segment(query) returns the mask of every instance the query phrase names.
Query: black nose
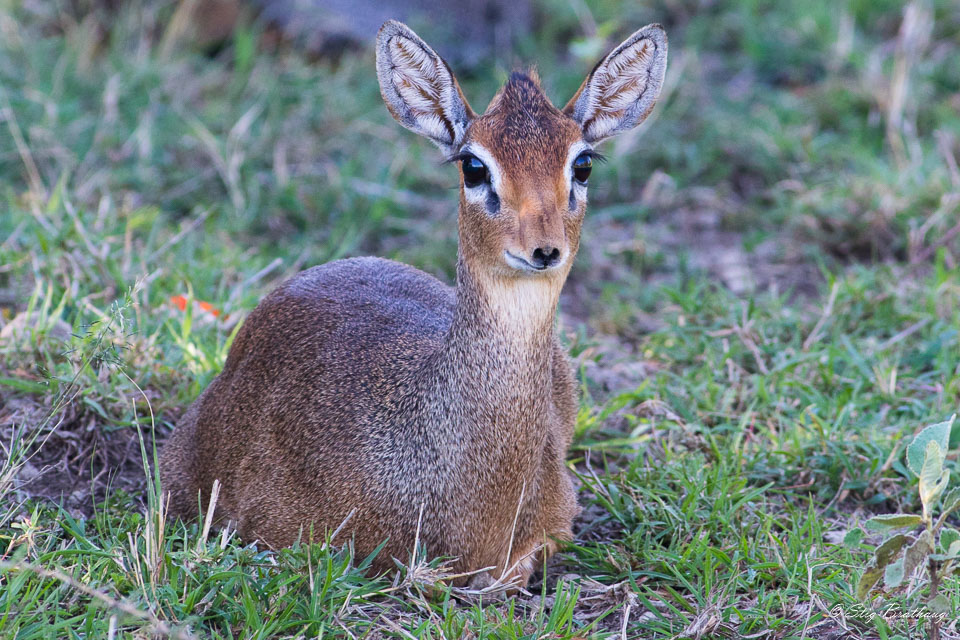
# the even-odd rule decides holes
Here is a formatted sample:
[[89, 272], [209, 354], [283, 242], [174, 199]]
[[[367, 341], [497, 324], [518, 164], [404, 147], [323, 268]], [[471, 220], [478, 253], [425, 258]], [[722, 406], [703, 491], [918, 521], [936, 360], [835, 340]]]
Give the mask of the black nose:
[[560, 257], [560, 249], [553, 247], [545, 246], [534, 249], [532, 256], [532, 264], [539, 269], [545, 269], [557, 263]]

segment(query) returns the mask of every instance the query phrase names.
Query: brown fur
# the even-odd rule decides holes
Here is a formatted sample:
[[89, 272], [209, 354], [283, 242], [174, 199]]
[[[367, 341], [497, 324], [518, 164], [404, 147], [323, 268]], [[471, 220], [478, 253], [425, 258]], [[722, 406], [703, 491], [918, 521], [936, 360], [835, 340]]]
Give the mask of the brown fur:
[[584, 206], [570, 210], [565, 165], [569, 146], [581, 138], [580, 126], [553, 106], [543, 93], [535, 74], [513, 73], [505, 86], [494, 98], [485, 114], [473, 122], [467, 133], [465, 146], [474, 141], [495, 152], [503, 173], [510, 178], [500, 196], [502, 208], [514, 215], [491, 216], [481, 208], [469, 207], [461, 192], [460, 244], [465, 256], [472, 262], [488, 261], [487, 268], [495, 270], [501, 262], [504, 247], [519, 255], [528, 256], [541, 245], [565, 248], [564, 253], [569, 255], [564, 277], [577, 250]]
[[[480, 145], [494, 153], [504, 177], [495, 216], [482, 203], [466, 199], [461, 173], [457, 283], [454, 289], [411, 267], [375, 257], [341, 260], [303, 271], [266, 297], [242, 325], [222, 372], [189, 409], [161, 454], [160, 471], [172, 514], [191, 518], [206, 509], [215, 479], [222, 484], [216, 511], [217, 521], [234, 521], [241, 537], [281, 548], [312, 532], [315, 540], [350, 518], [338, 540], [352, 539], [360, 557], [387, 543], [372, 565], [382, 571], [410, 557], [422, 512], [419, 535], [430, 556], [453, 556], [455, 569], [466, 572], [494, 566], [491, 577], [526, 581], [539, 560], [556, 549], [555, 541], [569, 539], [578, 504], [565, 461], [577, 414], [577, 389], [572, 368], [552, 329], [557, 302], [579, 242], [586, 201], [573, 198], [567, 173], [571, 144], [581, 144], [581, 126], [547, 101], [534, 75], [514, 74], [481, 117], [474, 115], [439, 57], [407, 28], [392, 21], [383, 27], [378, 44], [378, 72], [383, 87], [408, 56], [402, 82], [428, 82], [413, 110], [395, 87], [382, 90], [398, 121], [441, 144]], [[562, 249], [566, 260], [555, 268], [532, 274], [507, 267], [504, 250], [525, 256], [544, 245]], [[447, 102], [436, 107], [425, 100], [452, 87]], [[439, 128], [420, 118], [437, 114], [449, 118]], [[407, 39], [391, 49], [391, 38]]]
[[374, 257], [336, 261], [305, 271], [268, 296], [248, 318], [234, 343], [223, 371], [190, 409], [162, 453], [161, 468], [164, 490], [171, 492], [171, 513], [189, 518], [205, 507], [214, 478], [223, 483], [217, 507], [221, 518], [234, 519], [240, 535], [277, 547], [289, 545], [313, 522], [316, 538], [335, 528], [356, 508], [343, 537], [353, 536], [358, 553], [364, 556], [385, 540], [389, 542], [374, 564], [378, 570], [392, 567], [391, 558], [409, 558], [421, 505], [424, 509], [421, 537], [431, 555], [458, 556], [457, 569], [503, 568], [514, 518], [519, 509], [513, 554], [507, 567], [550, 536], [568, 538], [577, 503], [563, 461], [577, 410], [575, 382], [563, 350], [548, 332], [522, 345], [512, 344], [474, 286], [467, 267], [461, 263], [459, 292], [408, 266]]

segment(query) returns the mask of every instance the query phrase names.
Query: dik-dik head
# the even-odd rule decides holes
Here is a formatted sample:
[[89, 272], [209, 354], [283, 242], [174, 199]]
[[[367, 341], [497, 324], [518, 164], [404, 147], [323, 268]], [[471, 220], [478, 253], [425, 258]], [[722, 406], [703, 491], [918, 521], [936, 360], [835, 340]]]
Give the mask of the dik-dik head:
[[469, 106], [449, 66], [414, 32], [397, 21], [389, 21], [380, 29], [377, 46], [377, 67], [381, 93], [391, 113], [402, 125], [436, 143], [450, 159], [460, 162], [460, 249], [467, 263], [492, 275], [521, 278], [546, 277], [564, 279], [579, 245], [580, 228], [585, 212], [587, 189], [596, 143], [640, 124], [652, 110], [661, 88], [667, 60], [667, 38], [660, 25], [650, 25], [637, 31], [600, 61], [562, 111], [553, 106], [541, 90], [536, 74], [514, 73], [483, 114], [478, 116]]

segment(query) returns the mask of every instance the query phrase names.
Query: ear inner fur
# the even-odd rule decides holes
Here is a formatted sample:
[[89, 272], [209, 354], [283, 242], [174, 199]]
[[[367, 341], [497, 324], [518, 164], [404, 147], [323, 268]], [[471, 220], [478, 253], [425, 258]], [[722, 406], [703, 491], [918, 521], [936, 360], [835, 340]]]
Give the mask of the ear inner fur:
[[658, 25], [649, 25], [634, 33], [596, 65], [569, 103], [562, 110], [582, 126], [585, 141], [596, 142], [636, 126], [645, 119], [654, 106], [661, 89], [666, 67], [667, 53], [667, 40], [664, 30]]
[[475, 115], [467, 103], [452, 72], [446, 62], [409, 28], [397, 21], [387, 21], [378, 33], [377, 50], [377, 70], [382, 96], [389, 110], [396, 120], [409, 129], [428, 138], [447, 152], [456, 149], [462, 141], [467, 127]]

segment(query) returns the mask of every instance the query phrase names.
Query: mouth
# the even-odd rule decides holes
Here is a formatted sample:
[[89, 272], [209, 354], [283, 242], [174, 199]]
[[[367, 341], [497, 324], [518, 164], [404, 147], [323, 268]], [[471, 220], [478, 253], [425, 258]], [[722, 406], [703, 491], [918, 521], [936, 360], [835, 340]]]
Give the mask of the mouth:
[[562, 260], [550, 265], [544, 265], [538, 266], [530, 262], [524, 258], [512, 253], [508, 250], [504, 250], [504, 257], [507, 264], [515, 270], [530, 273], [541, 273], [554, 270], [562, 265], [564, 261]]

